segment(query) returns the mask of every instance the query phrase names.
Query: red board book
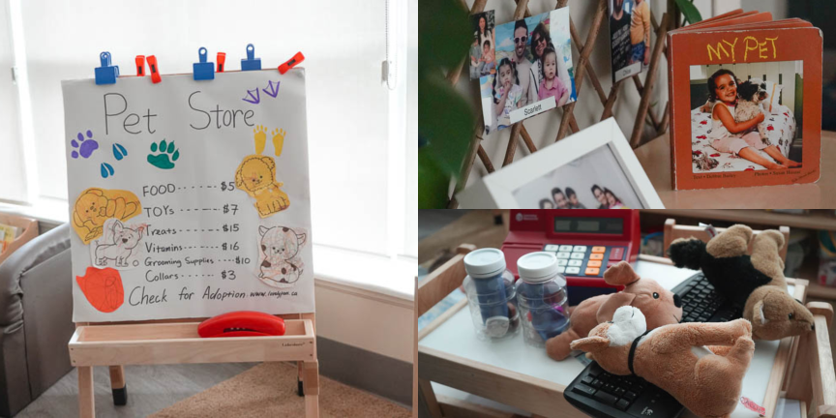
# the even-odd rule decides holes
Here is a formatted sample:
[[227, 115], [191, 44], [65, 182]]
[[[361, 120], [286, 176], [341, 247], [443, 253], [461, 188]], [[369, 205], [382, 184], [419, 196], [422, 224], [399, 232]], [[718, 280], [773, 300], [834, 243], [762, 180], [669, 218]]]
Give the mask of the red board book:
[[674, 189], [680, 190], [803, 184], [817, 182], [820, 176], [821, 152], [822, 49], [823, 37], [819, 29], [800, 19], [772, 20], [771, 14], [737, 10], [702, 22], [672, 31], [668, 35], [669, 89], [671, 108], [671, 129], [672, 177]]

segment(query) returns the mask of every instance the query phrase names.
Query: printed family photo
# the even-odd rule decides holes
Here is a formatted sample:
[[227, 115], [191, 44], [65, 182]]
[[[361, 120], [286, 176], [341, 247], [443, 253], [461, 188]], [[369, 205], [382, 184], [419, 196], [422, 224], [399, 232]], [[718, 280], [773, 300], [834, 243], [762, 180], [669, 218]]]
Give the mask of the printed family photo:
[[803, 74], [802, 61], [791, 61], [750, 64], [691, 66], [691, 132], [693, 173], [754, 171], [767, 170], [784, 170], [802, 166], [802, 156]]
[[614, 83], [631, 76], [639, 74], [648, 68], [650, 57], [651, 9], [649, 0], [609, 0], [609, 19], [612, 59], [613, 79]]
[[[495, 51], [496, 71], [494, 77], [486, 76], [481, 79], [486, 132], [504, 129], [520, 121], [576, 100], [569, 25], [569, 8], [568, 7], [498, 26], [495, 31], [496, 47]], [[489, 101], [484, 100], [486, 83], [491, 86]]]
[[495, 74], [496, 69], [495, 56], [495, 37], [494, 33], [495, 25], [495, 12], [493, 10], [472, 15], [471, 18], [473, 29], [473, 43], [470, 52], [470, 77], [472, 81], [482, 77]]
[[587, 154], [516, 190], [513, 194], [520, 207], [526, 209], [612, 209], [644, 208], [638, 195], [610, 147], [605, 145]]

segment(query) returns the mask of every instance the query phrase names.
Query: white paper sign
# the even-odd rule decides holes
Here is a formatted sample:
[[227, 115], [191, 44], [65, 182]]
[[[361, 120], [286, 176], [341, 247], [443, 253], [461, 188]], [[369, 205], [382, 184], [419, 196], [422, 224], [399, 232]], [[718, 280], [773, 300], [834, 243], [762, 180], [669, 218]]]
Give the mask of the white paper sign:
[[92, 79], [63, 82], [72, 245], [74, 322], [90, 322], [205, 317], [238, 310], [254, 310], [274, 314], [314, 312], [314, 297], [305, 101], [305, 72], [299, 67], [281, 76], [276, 70], [218, 73], [214, 80], [194, 81], [191, 75], [164, 76], [161, 83], [154, 85], [149, 77], [125, 77], [110, 85], [96, 85]]

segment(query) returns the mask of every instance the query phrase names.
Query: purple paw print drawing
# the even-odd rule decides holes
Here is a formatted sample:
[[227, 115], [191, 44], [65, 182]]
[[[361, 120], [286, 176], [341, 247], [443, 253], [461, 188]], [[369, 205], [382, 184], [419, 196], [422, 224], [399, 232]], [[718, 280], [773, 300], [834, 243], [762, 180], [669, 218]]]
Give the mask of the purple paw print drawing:
[[88, 129], [86, 132], [86, 140], [82, 132], [78, 132], [77, 139], [72, 139], [71, 144], [74, 149], [71, 154], [72, 158], [79, 158], [80, 155], [83, 158], [89, 158], [92, 154], [99, 146], [97, 142], [92, 139], [92, 132]]

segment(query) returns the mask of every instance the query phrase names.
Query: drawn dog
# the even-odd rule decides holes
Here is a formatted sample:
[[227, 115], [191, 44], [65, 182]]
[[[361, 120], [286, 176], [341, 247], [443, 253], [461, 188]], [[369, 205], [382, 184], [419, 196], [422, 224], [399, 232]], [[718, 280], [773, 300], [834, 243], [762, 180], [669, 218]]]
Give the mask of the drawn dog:
[[[109, 260], [113, 260], [116, 267], [130, 267], [129, 259], [142, 238], [143, 235], [144, 225], [133, 229], [125, 227], [119, 219], [114, 219], [110, 224], [109, 233], [101, 240], [97, 242], [97, 246], [95, 252], [96, 262], [97, 266], [107, 266]], [[107, 239], [108, 243], [101, 243]]]
[[280, 211], [287, 209], [290, 203], [288, 195], [280, 189], [284, 184], [275, 180], [276, 167], [274, 159], [270, 157], [258, 155], [251, 155], [244, 159], [237, 170], [235, 178], [237, 187], [243, 190], [256, 200], [255, 206], [259, 213], [260, 217], [264, 218]]
[[259, 226], [259, 232], [261, 239], [260, 247], [262, 259], [259, 268], [259, 277], [264, 283], [274, 287], [291, 287], [298, 281], [304, 269], [304, 265], [299, 255], [299, 251], [306, 241], [306, 233], [297, 234], [292, 228], [280, 226], [273, 227]]

